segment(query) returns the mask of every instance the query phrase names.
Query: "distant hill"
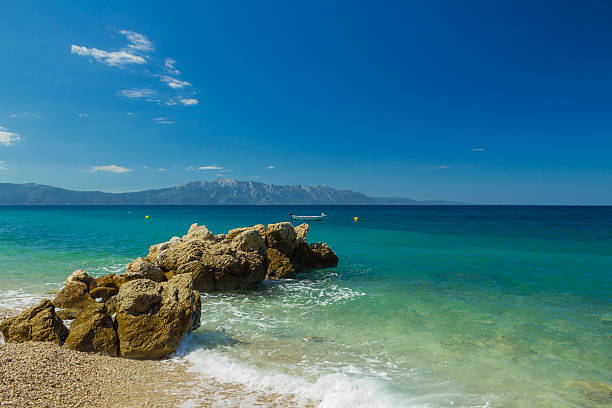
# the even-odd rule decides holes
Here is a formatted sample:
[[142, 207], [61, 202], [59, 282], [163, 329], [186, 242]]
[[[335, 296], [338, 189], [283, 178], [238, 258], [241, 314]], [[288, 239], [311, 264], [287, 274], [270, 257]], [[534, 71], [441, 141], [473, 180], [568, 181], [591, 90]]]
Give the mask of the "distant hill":
[[0, 205], [254, 205], [407, 205], [429, 205], [460, 204], [462, 203], [439, 201], [420, 201], [404, 198], [390, 198], [370, 197], [355, 191], [334, 189], [327, 186], [309, 186], [303, 185], [287, 186], [271, 185], [249, 181], [239, 181], [227, 179], [218, 179], [213, 181], [191, 182], [174, 187], [126, 193], [108, 193], [96, 191], [77, 191], [37, 184], [20, 184], [0, 183]]

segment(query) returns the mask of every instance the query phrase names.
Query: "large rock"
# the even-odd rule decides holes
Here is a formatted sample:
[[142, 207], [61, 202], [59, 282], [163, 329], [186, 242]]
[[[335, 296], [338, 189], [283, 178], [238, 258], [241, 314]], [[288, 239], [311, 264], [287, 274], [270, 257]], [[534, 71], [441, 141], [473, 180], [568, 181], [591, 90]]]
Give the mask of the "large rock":
[[268, 230], [266, 234], [266, 244], [268, 249], [272, 248], [278, 250], [287, 256], [291, 257], [296, 246], [297, 235], [291, 223], [287, 222], [280, 222], [282, 223], [270, 224], [268, 226]]
[[53, 303], [49, 299], [45, 299], [38, 305], [26, 310], [19, 315], [5, 320], [0, 325], [0, 332], [6, 342], [16, 342], [16, 343], [29, 341], [46, 342], [52, 342], [62, 345], [68, 334], [68, 330], [64, 325], [61, 319], [56, 315]]
[[269, 263], [267, 272], [266, 279], [271, 280], [290, 279], [295, 278], [296, 270], [295, 266], [288, 256], [276, 249], [272, 248], [267, 250], [267, 255]]
[[[85, 283], [81, 281], [68, 278], [65, 287], [61, 290], [53, 301], [54, 306], [58, 308], [58, 313], [64, 318], [73, 318], [83, 309], [96, 301], [89, 295], [89, 286]], [[95, 282], [92, 281], [92, 286], [95, 286]]]
[[182, 239], [185, 240], [193, 239], [204, 240], [212, 240], [216, 237], [204, 225], [200, 226], [196, 223], [193, 223], [187, 233]]
[[264, 237], [257, 231], [252, 229], [250, 229], [242, 232], [233, 238], [230, 245], [235, 249], [248, 252], [255, 251], [253, 252], [265, 253], [266, 249]]
[[160, 284], [146, 279], [133, 280], [122, 285], [117, 296], [117, 309], [116, 316], [120, 350], [120, 354], [125, 357], [140, 359], [155, 359], [160, 358], [175, 351], [184, 335], [197, 327], [199, 316], [197, 312], [201, 307], [199, 294], [193, 291], [193, 281], [190, 274], [178, 274], [168, 281]]
[[314, 243], [309, 245], [305, 242], [297, 245], [294, 251], [293, 260], [299, 269], [308, 269], [329, 268], [336, 267], [338, 263], [338, 257], [326, 243]]
[[307, 223], [303, 223], [294, 228], [294, 229], [296, 233], [296, 244], [305, 243], [306, 243], [306, 236], [309, 230], [309, 226]]
[[80, 351], [98, 353], [113, 356], [118, 356], [118, 335], [113, 325], [113, 321], [107, 310], [106, 306], [102, 304], [92, 304], [80, 312], [70, 326], [70, 331], [68, 336], [65, 341], [65, 345], [69, 348]]
[[236, 249], [226, 242], [194, 240], [186, 240], [168, 248], [159, 266], [167, 272], [166, 276], [172, 276], [187, 273], [193, 277], [195, 289], [202, 291], [229, 290], [239, 290], [244, 289], [253, 283], [263, 280], [266, 274], [267, 266], [266, 257], [260, 253], [253, 251], [244, 251]]
[[149, 279], [157, 282], [161, 282], [165, 280], [164, 273], [161, 269], [152, 263], [147, 259], [140, 257], [127, 265], [125, 273], [119, 275], [124, 282], [136, 279]]
[[266, 227], [262, 224], [258, 224], [251, 227], [244, 227], [233, 229], [229, 231], [228, 232], [225, 237], [227, 240], [231, 242], [236, 237], [245, 231], [252, 230], [254, 230], [258, 232], [261, 237], [265, 239], [265, 238], [267, 231]]
[[66, 280], [66, 285], [73, 281], [85, 283], [88, 288], [88, 290], [91, 289], [96, 286], [94, 278], [90, 276], [83, 270], [75, 270]]

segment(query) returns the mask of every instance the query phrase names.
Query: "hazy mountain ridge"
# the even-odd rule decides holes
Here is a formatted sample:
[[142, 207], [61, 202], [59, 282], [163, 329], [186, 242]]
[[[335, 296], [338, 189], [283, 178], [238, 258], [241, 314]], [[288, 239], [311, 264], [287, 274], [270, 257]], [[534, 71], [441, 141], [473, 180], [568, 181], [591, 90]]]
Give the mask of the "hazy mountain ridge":
[[399, 205], [460, 204], [455, 202], [435, 201], [420, 201], [404, 198], [392, 198], [370, 197], [355, 191], [334, 189], [324, 185], [317, 186], [297, 185], [292, 186], [282, 185], [271, 185], [250, 181], [239, 181], [227, 179], [219, 179], [212, 181], [191, 182], [174, 187], [125, 193], [108, 193], [97, 191], [78, 191], [31, 183], [23, 184], [0, 183], [0, 205], [220, 205], [307, 205], [311, 204], [340, 205]]

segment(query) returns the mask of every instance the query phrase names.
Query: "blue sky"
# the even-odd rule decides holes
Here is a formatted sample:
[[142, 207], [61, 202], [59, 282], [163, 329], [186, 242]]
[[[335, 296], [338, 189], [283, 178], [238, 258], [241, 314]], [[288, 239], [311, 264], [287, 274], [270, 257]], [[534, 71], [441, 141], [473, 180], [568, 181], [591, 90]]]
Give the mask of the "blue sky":
[[132, 191], [224, 177], [278, 184], [324, 184], [374, 195], [494, 203], [612, 204], [612, 1], [573, 2], [553, 1], [415, 1], [205, 2], [93, 1], [89, 2], [0, 0], [0, 182], [34, 182], [76, 189], [115, 191]]

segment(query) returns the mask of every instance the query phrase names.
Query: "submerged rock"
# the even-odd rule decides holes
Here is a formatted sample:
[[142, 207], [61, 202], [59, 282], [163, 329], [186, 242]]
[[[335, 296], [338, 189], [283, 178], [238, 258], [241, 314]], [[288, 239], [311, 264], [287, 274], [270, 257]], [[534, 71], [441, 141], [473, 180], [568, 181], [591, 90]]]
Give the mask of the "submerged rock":
[[93, 304], [82, 310], [76, 317], [71, 325], [69, 334], [65, 341], [65, 345], [69, 348], [80, 351], [87, 352], [93, 352], [113, 356], [118, 356], [118, 336], [111, 317], [108, 313], [106, 306], [102, 304]]
[[160, 358], [175, 351], [184, 335], [199, 326], [200, 295], [193, 291], [193, 280], [190, 274], [180, 274], [163, 283], [158, 283], [145, 279], [133, 280], [122, 285], [117, 296], [117, 330], [121, 356], [139, 359], [155, 359]]
[[56, 315], [53, 303], [49, 299], [45, 299], [38, 305], [26, 310], [17, 316], [4, 320], [0, 325], [0, 332], [6, 342], [16, 342], [16, 343], [29, 341], [46, 342], [52, 342], [62, 345], [68, 334], [68, 330], [64, 325], [61, 319]]

